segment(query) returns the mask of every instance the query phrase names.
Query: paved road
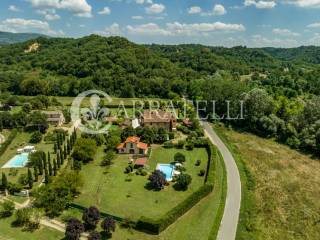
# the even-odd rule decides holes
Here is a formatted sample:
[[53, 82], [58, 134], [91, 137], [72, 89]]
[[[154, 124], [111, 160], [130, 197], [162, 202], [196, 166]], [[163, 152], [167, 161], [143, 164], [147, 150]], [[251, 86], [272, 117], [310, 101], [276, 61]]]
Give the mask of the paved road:
[[223, 218], [222, 218], [217, 238], [217, 240], [234, 240], [236, 236], [237, 227], [239, 216], [241, 201], [241, 184], [239, 172], [236, 164], [234, 159], [232, 155], [228, 149], [212, 128], [209, 123], [205, 122], [201, 122], [209, 139], [217, 146], [223, 157], [226, 166], [227, 178], [227, 192], [225, 208]]

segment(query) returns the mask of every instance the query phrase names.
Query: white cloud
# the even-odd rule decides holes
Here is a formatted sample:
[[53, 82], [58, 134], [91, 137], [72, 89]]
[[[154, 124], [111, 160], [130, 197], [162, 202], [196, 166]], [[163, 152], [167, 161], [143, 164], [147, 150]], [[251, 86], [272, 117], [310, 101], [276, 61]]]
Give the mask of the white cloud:
[[271, 9], [275, 7], [277, 5], [275, 1], [270, 1], [258, 0], [260, 1], [252, 0], [245, 0], [244, 5], [247, 6], [254, 6], [259, 9]]
[[61, 19], [60, 18], [60, 17], [57, 13], [56, 15], [56, 10], [54, 9], [38, 9], [36, 12], [39, 14], [44, 16], [46, 20], [50, 21], [55, 20]]
[[100, 12], [99, 10], [98, 14], [103, 15], [107, 15], [111, 14], [111, 11], [109, 7], [104, 7]]
[[320, 44], [320, 35], [319, 33], [315, 33], [313, 37], [309, 39], [307, 43], [310, 45], [314, 45], [319, 46]]
[[188, 11], [189, 14], [198, 14], [202, 12], [202, 11], [201, 7], [197, 6], [193, 6], [189, 8]]
[[223, 5], [220, 4], [216, 4], [213, 9], [213, 15], [222, 15], [226, 14], [226, 11]]
[[60, 31], [55, 31], [51, 29], [49, 24], [45, 21], [36, 20], [30, 19], [14, 18], [10, 18], [4, 20], [0, 22], [0, 29], [3, 30], [13, 32], [36, 32], [51, 35], [64, 35], [63, 31], [59, 30]]
[[300, 44], [294, 39], [290, 39], [290, 38], [285, 39], [281, 39], [277, 38], [271, 39], [264, 37], [260, 35], [253, 35], [250, 41], [251, 43], [250, 45], [253, 47], [286, 47], [284, 48], [292, 47], [296, 47]]
[[284, 0], [283, 2], [287, 4], [292, 4], [299, 7], [306, 8], [320, 8], [320, 0]]
[[127, 28], [127, 30], [129, 34], [146, 35], [162, 35], [166, 36], [171, 35], [171, 32], [158, 26], [157, 24], [153, 23], [146, 23], [148, 24], [144, 24], [135, 26], [128, 25]]
[[165, 6], [162, 4], [154, 4], [150, 5], [151, 6], [145, 8], [147, 14], [158, 14], [162, 13], [165, 9]]
[[9, 10], [15, 12], [20, 12], [20, 9], [14, 5], [10, 5], [8, 9]]
[[33, 7], [37, 8], [50, 9], [59, 9], [66, 10], [72, 12], [75, 16], [82, 17], [92, 17], [92, 7], [87, 2], [87, 0], [26, 0], [31, 3]]
[[227, 12], [223, 5], [219, 4], [216, 4], [211, 11], [205, 12], [198, 6], [194, 6], [188, 9], [188, 13], [191, 14], [200, 14], [202, 16], [214, 16], [223, 15], [227, 13]]
[[142, 20], [143, 18], [143, 16], [132, 16], [131, 18], [134, 20]]
[[133, 26], [129, 25], [127, 26], [127, 30], [129, 34], [147, 35], [153, 35], [174, 36], [183, 35], [187, 36], [194, 35], [207, 35], [211, 33], [218, 32], [228, 32], [245, 31], [245, 27], [241, 24], [228, 24], [219, 22], [209, 23], [204, 23], [188, 24], [176, 22], [171, 23], [167, 23], [165, 27], [161, 27], [155, 23], [151, 23]]
[[300, 36], [300, 34], [295, 32], [290, 31], [292, 30], [286, 29], [284, 29], [276, 28], [272, 30], [273, 33], [280, 36], [292, 37], [296, 37]]
[[96, 31], [97, 34], [105, 36], [116, 36], [123, 35], [122, 31], [119, 24], [117, 23], [113, 23], [113, 24], [105, 28], [104, 31]]
[[134, 1], [138, 4], [151, 4], [154, 2], [151, 0], [136, 0]]
[[311, 28], [320, 28], [320, 22], [317, 22], [315, 23], [310, 24], [306, 27]]

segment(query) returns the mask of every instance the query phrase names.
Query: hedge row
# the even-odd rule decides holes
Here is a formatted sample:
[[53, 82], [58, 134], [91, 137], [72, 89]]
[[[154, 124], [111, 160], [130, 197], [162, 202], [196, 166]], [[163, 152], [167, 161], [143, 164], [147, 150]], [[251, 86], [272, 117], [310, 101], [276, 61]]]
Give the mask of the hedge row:
[[185, 200], [169, 211], [160, 218], [155, 220], [144, 217], [140, 218], [136, 225], [136, 227], [138, 230], [147, 232], [153, 234], [158, 234], [164, 230], [173, 223], [180, 217], [183, 215], [195, 205], [202, 199], [212, 192], [214, 188], [215, 170], [216, 163], [217, 159], [217, 149], [209, 140], [205, 147], [206, 147], [208, 154], [207, 174], [206, 175], [204, 185], [200, 187], [197, 191], [193, 193], [187, 198]]
[[18, 132], [17, 129], [13, 129], [8, 137], [5, 141], [1, 146], [0, 149], [0, 156], [2, 156], [8, 147], [14, 139], [16, 136]]

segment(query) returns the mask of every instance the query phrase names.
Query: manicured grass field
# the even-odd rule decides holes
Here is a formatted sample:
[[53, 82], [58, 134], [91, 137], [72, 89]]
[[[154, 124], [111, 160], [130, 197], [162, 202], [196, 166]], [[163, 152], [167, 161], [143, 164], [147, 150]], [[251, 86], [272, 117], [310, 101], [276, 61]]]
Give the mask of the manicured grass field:
[[[94, 205], [98, 207], [101, 211], [125, 218], [135, 220], [139, 219], [142, 215], [152, 218], [157, 218], [164, 214], [175, 206], [203, 184], [204, 178], [197, 175], [201, 169], [205, 169], [208, 156], [205, 149], [195, 149], [191, 151], [172, 149], [166, 149], [158, 146], [153, 149], [149, 163], [149, 172], [151, 173], [155, 168], [157, 163], [169, 163], [173, 161], [173, 157], [176, 152], [183, 152], [186, 156], [186, 161], [185, 166], [188, 172], [193, 178], [188, 190], [184, 192], [174, 190], [171, 184], [159, 193], [145, 188], [148, 176], [138, 176], [134, 174], [130, 176], [124, 173], [125, 167], [128, 166], [128, 155], [120, 155], [114, 160], [114, 164], [108, 169], [100, 167], [99, 165], [103, 155], [102, 149], [100, 149], [95, 161], [84, 166], [82, 170], [85, 183], [80, 195], [75, 201], [78, 204], [87, 207]], [[197, 159], [201, 159], [201, 166], [197, 167], [194, 165]]]
[[[217, 169], [215, 177], [215, 187], [212, 193], [201, 201], [168, 228], [158, 235], [152, 235], [121, 227], [118, 223], [115, 233], [113, 233], [112, 239], [120, 240], [124, 239], [155, 240], [171, 239], [180, 240], [206, 240], [210, 239], [211, 240], [215, 239], [223, 212], [226, 189], [226, 176], [224, 168], [223, 160], [219, 159], [217, 163]], [[76, 209], [70, 209], [65, 211], [64, 215], [73, 216], [81, 220], [82, 212]]]
[[[320, 239], [320, 193], [319, 189], [320, 181], [320, 176], [319, 171], [320, 163], [319, 159], [315, 159], [270, 140], [264, 139], [248, 133], [241, 133], [221, 127], [216, 127], [220, 135], [229, 143], [229, 147], [233, 152], [243, 177], [250, 181], [246, 183], [247, 188], [244, 188], [245, 194], [243, 199], [237, 239], [285, 239], [289, 240], [306, 239], [312, 240]], [[249, 170], [245, 172], [242, 164]]]
[[40, 229], [37, 230], [33, 232], [27, 232], [22, 230], [24, 229], [16, 227], [12, 227], [11, 224], [14, 220], [14, 217], [9, 217], [11, 218], [6, 218], [0, 219], [0, 240], [62, 240], [64, 237], [64, 233], [53, 230], [53, 229], [41, 226]]

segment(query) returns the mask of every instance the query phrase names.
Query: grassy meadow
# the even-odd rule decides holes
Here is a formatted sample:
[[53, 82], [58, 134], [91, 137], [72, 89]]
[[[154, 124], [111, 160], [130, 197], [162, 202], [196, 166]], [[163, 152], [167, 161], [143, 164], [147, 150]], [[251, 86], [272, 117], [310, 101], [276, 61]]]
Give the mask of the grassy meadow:
[[[310, 156], [305, 155], [289, 148], [289, 147], [277, 143], [272, 140], [264, 139], [248, 133], [241, 133], [216, 126], [218, 133], [225, 139], [237, 160], [242, 177], [247, 177], [247, 186], [248, 192], [244, 187], [245, 195], [243, 200], [237, 239], [248, 239], [248, 235], [252, 239], [284, 239], [291, 240], [320, 239], [320, 190], [319, 192], [320, 178], [319, 169], [320, 165], [320, 161]], [[244, 164], [245, 168], [241, 165]]]
[[[205, 169], [208, 157], [205, 149], [195, 149], [191, 151], [172, 149], [164, 149], [157, 145], [152, 151], [148, 164], [148, 172], [151, 173], [156, 167], [157, 163], [169, 163], [173, 161], [174, 154], [179, 151], [185, 154], [186, 158], [185, 166], [187, 171], [193, 178], [188, 190], [186, 192], [173, 190], [173, 182], [162, 191], [158, 192], [146, 189], [145, 187], [148, 182], [148, 176], [138, 176], [135, 174], [125, 174], [124, 171], [129, 162], [128, 155], [118, 155], [109, 168], [99, 166], [103, 156], [103, 149], [100, 148], [94, 161], [93, 162], [83, 166], [82, 172], [84, 176], [84, 186], [79, 197], [74, 201], [78, 204], [87, 207], [93, 205], [97, 206], [100, 210], [117, 216], [134, 220], [139, 219], [142, 215], [152, 218], [157, 218], [171, 209], [193, 192], [197, 190], [203, 183], [204, 177], [198, 176], [200, 169]], [[201, 166], [195, 166], [195, 161], [201, 159]]]

